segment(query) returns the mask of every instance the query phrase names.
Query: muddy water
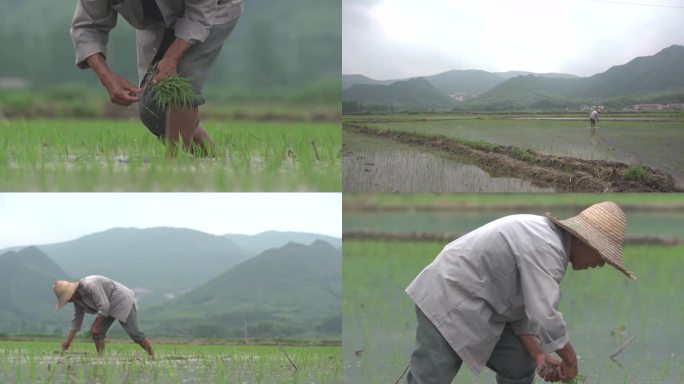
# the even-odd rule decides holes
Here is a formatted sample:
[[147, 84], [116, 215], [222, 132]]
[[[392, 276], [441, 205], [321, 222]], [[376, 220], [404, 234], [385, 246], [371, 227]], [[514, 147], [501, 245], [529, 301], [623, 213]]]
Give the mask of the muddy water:
[[650, 118], [646, 119], [632, 118], [604, 118], [600, 121], [596, 130], [592, 133], [587, 120], [575, 121], [568, 118], [554, 118], [544, 117], [537, 119], [532, 118], [498, 119], [466, 119], [447, 121], [427, 121], [383, 122], [370, 125], [374, 128], [389, 129], [396, 131], [414, 132], [430, 135], [441, 135], [469, 140], [479, 140], [494, 144], [511, 145], [531, 149], [540, 153], [573, 157], [590, 160], [607, 160], [623, 162], [629, 164], [640, 164], [659, 169], [673, 176], [679, 188], [684, 188], [684, 158], [681, 154], [681, 148], [684, 148], [684, 134], [681, 119]]
[[478, 167], [464, 163], [456, 156], [422, 148], [418, 148], [390, 140], [344, 131], [343, 136], [343, 191], [348, 192], [399, 192], [403, 193], [438, 192], [553, 192], [552, 188], [539, 188], [524, 180], [514, 178], [492, 176]]

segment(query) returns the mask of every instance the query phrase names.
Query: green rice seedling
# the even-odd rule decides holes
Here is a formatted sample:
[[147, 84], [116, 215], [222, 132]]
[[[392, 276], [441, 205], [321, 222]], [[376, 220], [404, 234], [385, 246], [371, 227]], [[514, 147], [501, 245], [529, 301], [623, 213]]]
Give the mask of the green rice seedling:
[[583, 374], [579, 374], [574, 378], [570, 380], [566, 381], [562, 382], [564, 383], [569, 384], [585, 384], [586, 382], [586, 378]]
[[[165, 155], [165, 148], [137, 122], [96, 120], [15, 120], [0, 124], [4, 135], [0, 135], [0, 184], [8, 191], [61, 191], [68, 190], [91, 191], [124, 191], [187, 190], [189, 184], [202, 191], [247, 190], [313, 190], [340, 191], [341, 157], [339, 151], [341, 144], [341, 133], [336, 123], [286, 122], [225, 122], [206, 120], [205, 124], [220, 151], [213, 159], [199, 159], [183, 152], [171, 162]], [[315, 152], [308, 140], [315, 141], [320, 160], [316, 158]], [[286, 156], [289, 149], [295, 157]]]
[[199, 97], [191, 86], [190, 82], [187, 78], [176, 75], [171, 75], [160, 80], [154, 87], [154, 101], [160, 109], [165, 109], [171, 107], [177, 107], [183, 109], [188, 109], [197, 105], [199, 101]]

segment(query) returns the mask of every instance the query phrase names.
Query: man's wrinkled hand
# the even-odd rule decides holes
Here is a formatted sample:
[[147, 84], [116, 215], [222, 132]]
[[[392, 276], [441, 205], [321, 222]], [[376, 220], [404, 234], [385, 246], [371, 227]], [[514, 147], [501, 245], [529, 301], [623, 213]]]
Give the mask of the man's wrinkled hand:
[[559, 375], [560, 380], [565, 381], [571, 380], [576, 377], [578, 373], [578, 369], [577, 365], [570, 364], [564, 361], [563, 361], [560, 366], [560, 377]]
[[155, 85], [160, 81], [165, 78], [169, 76], [176, 75], [177, 73], [177, 61], [171, 59], [163, 58], [158, 63], [156, 67], [157, 71], [152, 81], [152, 84]]
[[138, 96], [143, 90], [117, 75], [112, 75], [102, 82], [109, 94], [111, 102], [118, 105], [127, 106], [140, 100]]
[[561, 374], [560, 367], [562, 363], [561, 361], [549, 355], [541, 353], [537, 356], [536, 361], [537, 373], [545, 380], [551, 382], [556, 382], [562, 379]]

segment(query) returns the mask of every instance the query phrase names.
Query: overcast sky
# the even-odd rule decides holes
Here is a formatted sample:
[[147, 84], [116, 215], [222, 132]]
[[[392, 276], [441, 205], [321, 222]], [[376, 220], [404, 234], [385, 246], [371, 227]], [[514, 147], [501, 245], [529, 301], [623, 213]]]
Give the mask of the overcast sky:
[[116, 227], [130, 227], [145, 228], [163, 226], [189, 228], [217, 235], [232, 233], [237, 234], [254, 234], [269, 230], [309, 232], [342, 237], [342, 198], [340, 193], [248, 193], [244, 194], [232, 193], [87, 193], [83, 194], [59, 193], [20, 193], [16, 194], [0, 194], [0, 248], [22, 245], [44, 244], [69, 240], [88, 234]]
[[430, 75], [453, 69], [480, 69], [494, 72], [514, 70], [524, 70], [536, 72], [559, 72], [588, 76], [605, 71], [614, 65], [623, 64], [638, 56], [652, 55], [673, 44], [684, 45], [684, 0], [626, 0], [621, 2], [609, 0], [426, 0], [343, 0], [343, 74], [360, 73], [376, 79], [390, 79]]

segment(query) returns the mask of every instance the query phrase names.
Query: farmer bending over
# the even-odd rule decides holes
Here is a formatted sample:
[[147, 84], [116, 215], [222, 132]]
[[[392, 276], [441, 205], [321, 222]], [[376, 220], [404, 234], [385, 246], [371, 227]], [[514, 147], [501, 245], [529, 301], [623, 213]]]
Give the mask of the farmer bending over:
[[151, 346], [144, 334], [138, 327], [136, 305], [134, 299], [134, 292], [122, 284], [103, 276], [94, 275], [85, 277], [75, 282], [60, 280], [54, 282], [53, 289], [57, 299], [56, 310], [60, 309], [68, 302], [74, 303], [74, 315], [71, 325], [71, 329], [66, 339], [61, 346], [63, 350], [67, 350], [78, 331], [81, 329], [84, 313], [98, 314], [90, 329], [91, 335], [99, 355], [103, 354], [105, 346], [105, 336], [113, 321], [117, 319], [131, 339], [137, 343], [154, 359], [154, 354]]
[[[558, 308], [560, 297], [559, 284], [570, 262], [575, 271], [608, 264], [634, 279], [623, 263], [622, 248], [627, 221], [622, 210], [613, 202], [603, 202], [591, 206], [576, 216], [566, 220], [527, 214], [507, 216], [487, 224], [453, 241], [415, 278], [406, 291], [416, 305], [417, 324], [415, 349], [410, 360], [407, 383], [450, 384], [464, 362], [477, 375], [486, 366], [497, 373], [496, 378], [498, 384], [525, 384], [534, 382], [535, 370], [547, 381], [570, 380], [578, 374], [577, 358], [568, 336], [564, 319]], [[551, 355], [554, 351], [561, 359]]]
[[599, 113], [596, 109], [592, 110], [589, 116], [590, 123], [591, 125], [591, 129], [594, 130], [596, 122], [599, 120]]
[[[71, 28], [71, 37], [75, 46], [76, 64], [81, 69], [92, 68], [109, 94], [112, 103], [125, 106], [140, 101], [139, 106], [140, 119], [151, 132], [174, 148], [181, 139], [185, 149], [193, 149], [193, 144], [205, 154], [213, 144], [199, 121], [198, 108], [204, 101], [201, 92], [212, 67], [217, 59], [223, 44], [234, 28], [242, 12], [244, 0], [180, 0], [174, 1], [152, 0], [78, 0]], [[106, 64], [106, 51], [109, 32], [116, 25], [118, 13], [136, 30], [137, 64], [140, 87], [134, 85], [112, 72]], [[155, 104], [153, 86], [162, 79], [175, 74], [188, 78], [199, 97], [192, 108], [171, 107], [162, 110]]]

